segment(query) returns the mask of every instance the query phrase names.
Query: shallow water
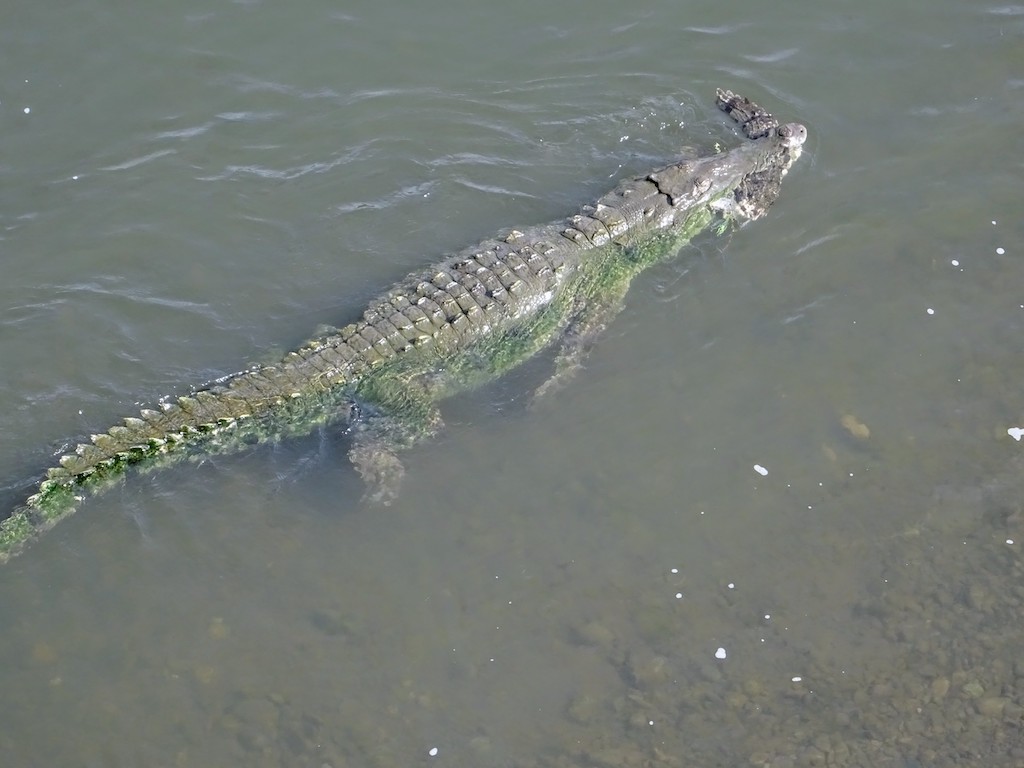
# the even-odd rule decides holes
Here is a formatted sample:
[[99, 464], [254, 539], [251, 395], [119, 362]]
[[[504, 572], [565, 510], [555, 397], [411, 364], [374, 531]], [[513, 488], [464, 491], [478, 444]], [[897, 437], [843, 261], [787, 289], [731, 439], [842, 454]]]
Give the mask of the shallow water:
[[1021, 7], [979, 4], [874, 4], [844, 11], [806, 2], [729, 11], [717, 3], [587, 4], [585, 11], [542, 4], [430, 4], [411, 9], [246, 3], [144, 10], [94, 2], [58, 11], [22, 2], [0, 24], [0, 470], [0, 500], [12, 507], [62, 446], [157, 400], [293, 348], [319, 325], [355, 319], [366, 300], [409, 271], [507, 227], [551, 221], [681, 151], [738, 141], [712, 103], [715, 85], [735, 89], [808, 126], [812, 138], [770, 216], [724, 237], [703, 236], [674, 262], [644, 274], [573, 384], [529, 411], [526, 400], [550, 368], [546, 358], [446, 406], [443, 437], [408, 454], [404, 495], [386, 511], [364, 508], [343, 435], [330, 433], [131, 479], [81, 510], [0, 571], [0, 614], [6, 662], [0, 670], [0, 747], [9, 765], [403, 766], [432, 760], [452, 766], [1024, 765], [1021, 605], [1021, 450], [1006, 430], [1022, 425], [1021, 328], [1024, 317]]

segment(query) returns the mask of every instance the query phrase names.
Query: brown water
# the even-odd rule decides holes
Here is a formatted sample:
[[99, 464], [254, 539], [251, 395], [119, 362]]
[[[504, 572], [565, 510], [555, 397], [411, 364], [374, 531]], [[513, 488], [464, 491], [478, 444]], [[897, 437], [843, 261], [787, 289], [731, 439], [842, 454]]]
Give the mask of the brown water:
[[1023, 765], [1021, 446], [1006, 431], [1024, 424], [1020, 386], [1024, 290], [1022, 6], [975, 4], [766, 5], [730, 11], [720, 3], [434, 4], [420, 6], [232, 3], [145, 9], [92, 2], [62, 9], [23, 2], [2, 12], [0, 43], [0, 499], [12, 507], [65, 441], [106, 427], [144, 404], [284, 352], [324, 324], [351, 321], [367, 299], [405, 273], [506, 227], [551, 221], [680, 150], [736, 141], [711, 101], [717, 84], [745, 93], [810, 128], [811, 139], [770, 216], [721, 239], [709, 236], [636, 282], [628, 303], [571, 386], [529, 411], [526, 398], [549, 371], [546, 359], [445, 407], [446, 433], [410, 454], [404, 496], [386, 511], [363, 508], [343, 435], [331, 433], [133, 479], [85, 507], [0, 572], [0, 752], [3, 766], [763, 766]]

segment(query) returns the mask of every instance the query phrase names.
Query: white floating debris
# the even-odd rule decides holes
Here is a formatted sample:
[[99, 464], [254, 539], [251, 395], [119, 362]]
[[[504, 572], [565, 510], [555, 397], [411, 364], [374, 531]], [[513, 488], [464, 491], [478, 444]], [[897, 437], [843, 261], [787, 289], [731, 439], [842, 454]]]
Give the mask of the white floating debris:
[[428, 750], [428, 755], [431, 757], [435, 757], [437, 756], [439, 751], [437, 747], [433, 747]]
[[30, 107], [25, 107], [23, 110], [24, 114], [30, 114], [31, 110]]
[[795, 676], [791, 678], [791, 682], [798, 683], [802, 681], [802, 677], [800, 676]]
[[936, 314], [935, 313], [934, 309], [929, 307], [926, 311], [927, 311], [927, 314], [932, 315]]
[[727, 584], [727, 588], [731, 590], [731, 589], [735, 589], [735, 583], [731, 582]]
[[1017, 427], [1012, 427], [1007, 430], [1008, 435], [1018, 442], [1024, 437], [1024, 429]]
[[951, 262], [952, 266], [960, 266], [960, 264], [959, 260], [956, 259], [952, 259]]
[[670, 569], [670, 572], [673, 574], [677, 574], [679, 569], [674, 567]]
[[727, 655], [727, 651], [723, 647], [719, 647], [715, 653], [715, 658], [721, 660], [726, 659]]
[[753, 468], [758, 473], [763, 476], [765, 476], [768, 474], [768, 470], [764, 467], [756, 463]]
[[1000, 247], [997, 247], [995, 252], [999, 255], [1003, 255], [1005, 252], [1004, 248]]
[[1006, 540], [1006, 544], [1011, 545], [1015, 544], [1014, 539], [1010, 538], [1009, 538], [1007, 539]]
[[683, 598], [683, 594], [681, 592], [678, 592], [674, 594], [676, 599], [681, 599]]

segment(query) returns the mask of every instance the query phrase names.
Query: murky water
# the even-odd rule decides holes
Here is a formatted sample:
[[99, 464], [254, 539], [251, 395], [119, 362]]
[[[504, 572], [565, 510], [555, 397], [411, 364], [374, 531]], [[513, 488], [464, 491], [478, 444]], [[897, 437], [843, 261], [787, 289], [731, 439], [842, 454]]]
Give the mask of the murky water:
[[1021, 659], [1022, 450], [1006, 430], [1024, 425], [1022, 402], [1024, 7], [980, 3], [749, 6], [734, 11], [719, 3], [461, 4], [170, 5], [159, 11], [94, 2], [63, 10], [22, 2], [2, 13], [0, 44], [0, 500], [10, 509], [65, 441], [102, 429], [147, 403], [283, 352], [324, 324], [353, 320], [367, 299], [410, 270], [507, 227], [551, 221], [679, 151], [736, 141], [712, 102], [715, 85], [733, 88], [810, 127], [811, 141], [769, 217], [722, 238], [703, 237], [675, 262], [644, 275], [573, 385], [528, 411], [527, 396], [546, 377], [548, 359], [446, 406], [444, 436], [410, 453], [404, 496], [386, 511], [364, 508], [343, 435], [332, 433], [136, 478], [93, 501], [0, 572], [0, 748], [4, 765], [499, 766], [873, 766], [1024, 765], [1024, 669]]

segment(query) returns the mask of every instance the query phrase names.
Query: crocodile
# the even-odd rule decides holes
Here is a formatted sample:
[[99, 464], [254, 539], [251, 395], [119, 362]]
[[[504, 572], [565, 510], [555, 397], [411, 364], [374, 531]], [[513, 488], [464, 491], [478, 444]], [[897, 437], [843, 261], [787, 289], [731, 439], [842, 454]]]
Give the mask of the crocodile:
[[359, 320], [340, 329], [328, 329], [273, 364], [257, 365], [140, 412], [60, 456], [27, 498], [0, 523], [0, 562], [5, 562], [43, 532], [73, 512], [86, 497], [121, 479], [129, 468], [146, 469], [311, 432], [320, 425], [343, 424], [350, 437], [349, 459], [366, 482], [368, 500], [386, 504], [395, 496], [404, 470], [398, 453], [442, 428], [438, 403], [444, 398], [494, 379], [559, 340], [552, 376], [536, 390], [537, 397], [562, 386], [580, 365], [595, 338], [620, 309], [631, 280], [645, 268], [669, 258], [714, 221], [722, 231], [731, 223], [760, 218], [777, 199], [782, 178], [800, 154], [808, 132], [799, 122], [782, 125], [769, 112], [743, 96], [719, 88], [716, 104], [738, 124], [746, 139], [733, 149], [677, 162], [620, 183], [612, 191], [565, 220], [521, 230], [510, 229], [406, 277], [370, 303]]

